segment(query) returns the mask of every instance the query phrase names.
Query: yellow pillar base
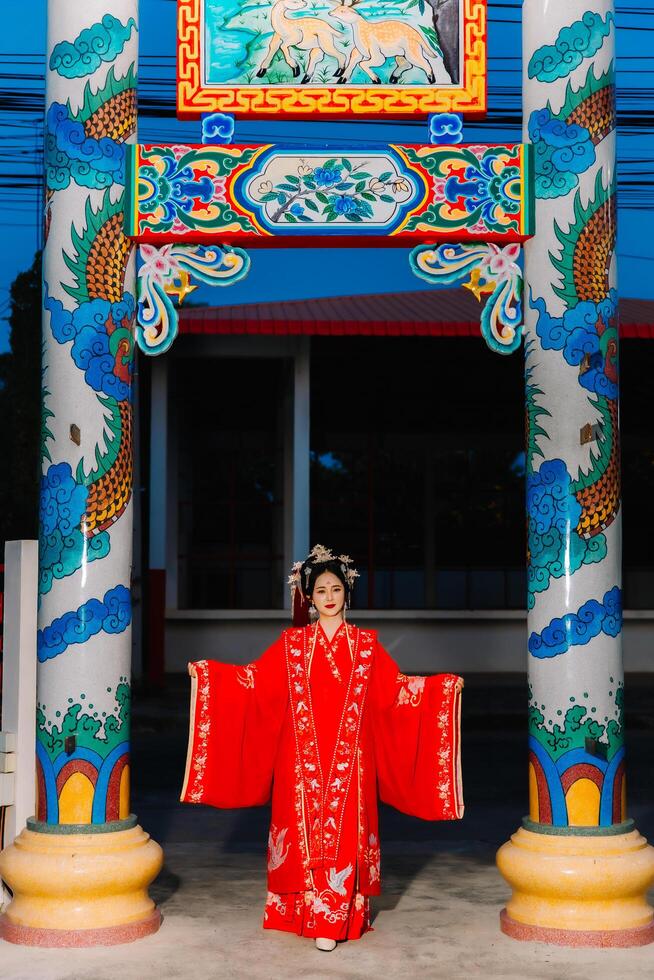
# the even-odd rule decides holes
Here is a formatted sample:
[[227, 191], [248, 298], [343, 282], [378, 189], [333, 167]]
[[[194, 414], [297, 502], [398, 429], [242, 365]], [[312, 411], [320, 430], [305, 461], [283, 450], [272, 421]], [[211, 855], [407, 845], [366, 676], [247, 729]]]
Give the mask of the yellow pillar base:
[[636, 830], [616, 835], [544, 834], [520, 828], [497, 853], [497, 864], [501, 874], [513, 891], [512, 897], [501, 914], [501, 930], [515, 939], [545, 942], [568, 946], [637, 946], [654, 942], [654, 909], [647, 903], [646, 894], [654, 882], [654, 850]]
[[127, 829], [104, 833], [46, 833], [24, 830], [14, 842], [0, 854], [0, 875], [13, 891], [13, 899], [0, 921], [0, 938], [19, 944], [51, 947], [110, 945], [129, 942], [156, 931], [160, 924], [160, 915], [148, 893], [148, 888], [163, 866], [163, 851], [138, 825]]

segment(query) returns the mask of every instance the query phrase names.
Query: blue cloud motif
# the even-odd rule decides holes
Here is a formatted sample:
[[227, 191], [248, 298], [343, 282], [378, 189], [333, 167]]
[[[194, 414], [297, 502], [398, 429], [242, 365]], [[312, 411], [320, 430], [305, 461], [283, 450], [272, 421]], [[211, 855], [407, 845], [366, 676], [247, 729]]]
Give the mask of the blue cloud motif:
[[46, 180], [48, 189], [55, 191], [67, 188], [71, 182], [87, 188], [102, 189], [114, 183], [124, 184], [125, 146], [109, 137], [94, 138], [86, 135], [83, 123], [72, 117], [68, 106], [54, 101], [48, 109], [46, 116], [45, 153]]
[[54, 580], [65, 578], [79, 569], [84, 558], [89, 562], [106, 556], [110, 550], [110, 541], [108, 533], [104, 531], [86, 540], [81, 530], [81, 524], [86, 508], [88, 488], [76, 482], [69, 463], [51, 464], [41, 479], [39, 524], [40, 528], [39, 545], [39, 594], [46, 594], [51, 590]]
[[617, 636], [622, 628], [622, 601], [621, 590], [616, 586], [606, 593], [601, 603], [594, 599], [587, 600], [576, 613], [569, 613], [562, 617], [552, 619], [540, 634], [533, 631], [529, 638], [528, 647], [531, 654], [540, 659], [548, 659], [565, 653], [571, 646], [586, 645], [601, 632], [611, 637]]
[[537, 198], [556, 198], [564, 195], [578, 185], [578, 175], [585, 172], [595, 162], [596, 154], [595, 148], [587, 128], [574, 124], [569, 124], [553, 115], [549, 107], [538, 110], [533, 110], [529, 119], [529, 136], [534, 146], [535, 193]]
[[37, 654], [39, 662], [44, 662], [60, 655], [71, 645], [85, 642], [102, 631], [112, 634], [122, 633], [131, 623], [131, 602], [129, 590], [124, 585], [119, 585], [106, 592], [103, 600], [92, 598], [80, 606], [77, 610], [68, 612], [56, 619], [48, 626], [37, 632]]
[[579, 376], [579, 384], [589, 391], [610, 399], [617, 399], [619, 390], [617, 379], [617, 291], [611, 288], [607, 297], [599, 303], [584, 301], [565, 311], [562, 317], [553, 317], [548, 312], [543, 298], [530, 299], [530, 308], [538, 310], [536, 330], [544, 349], [562, 351], [565, 361], [572, 366], [583, 366], [584, 370]]
[[[84, 371], [86, 382], [97, 392], [106, 394], [121, 402], [130, 397], [130, 384], [118, 374], [119, 344], [127, 341], [131, 344], [130, 326], [135, 314], [135, 299], [130, 293], [124, 293], [121, 302], [112, 303], [101, 298], [81, 303], [74, 311], [67, 311], [59, 300], [50, 297], [46, 283], [44, 305], [50, 313], [52, 334], [58, 342], [63, 344], [73, 340], [71, 355], [77, 367]], [[130, 379], [133, 369], [131, 357], [127, 368]]]
[[456, 144], [462, 142], [463, 138], [463, 120], [462, 115], [457, 113], [444, 112], [429, 115], [428, 120], [428, 124], [430, 140], [431, 144]]
[[69, 535], [80, 526], [81, 520], [86, 508], [88, 492], [87, 488], [75, 482], [70, 464], [66, 463], [52, 464], [42, 477], [40, 504], [40, 524], [45, 534], [52, 534], [55, 529], [59, 528], [63, 535]]
[[49, 66], [51, 70], [68, 79], [82, 77], [92, 74], [105, 62], [111, 62], [121, 53], [133, 30], [137, 30], [136, 21], [131, 17], [125, 26], [115, 17], [110, 14], [105, 14], [100, 22], [82, 30], [73, 42], [63, 41], [55, 45], [50, 57]]
[[562, 459], [551, 459], [543, 462], [539, 469], [527, 475], [527, 503], [529, 563], [528, 568], [528, 607], [533, 609], [536, 594], [546, 590], [550, 584], [550, 579], [573, 573], [582, 565], [599, 562], [607, 555], [606, 539], [603, 533], [587, 540], [577, 534], [576, 530], [582, 511], [572, 489], [572, 480]]
[[201, 121], [202, 137], [202, 142], [206, 144], [227, 144], [231, 143], [234, 133], [235, 121], [232, 115], [216, 112], [217, 113], [204, 114]]
[[601, 47], [605, 39], [609, 35], [614, 19], [613, 13], [608, 11], [604, 20], [598, 12], [586, 11], [581, 19], [561, 29], [553, 45], [543, 45], [533, 53], [528, 66], [528, 76], [543, 82], [550, 82], [566, 77], [587, 58], [592, 57]]

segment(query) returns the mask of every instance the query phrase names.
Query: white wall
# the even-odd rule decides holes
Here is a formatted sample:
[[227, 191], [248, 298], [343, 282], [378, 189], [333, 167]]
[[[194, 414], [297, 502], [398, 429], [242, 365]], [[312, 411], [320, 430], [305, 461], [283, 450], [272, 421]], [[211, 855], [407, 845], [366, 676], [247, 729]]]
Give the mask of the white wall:
[[[351, 621], [377, 629], [381, 641], [405, 672], [512, 672], [526, 670], [526, 615], [520, 611], [510, 612], [490, 612], [420, 614], [384, 613], [352, 613]], [[258, 657], [289, 623], [288, 612], [253, 611], [246, 616], [242, 613], [222, 613], [210, 611], [169, 611], [166, 624], [166, 672], [185, 671], [188, 660], [213, 659], [236, 663], [246, 663]], [[627, 612], [624, 627], [624, 671], [654, 671], [654, 612]]]

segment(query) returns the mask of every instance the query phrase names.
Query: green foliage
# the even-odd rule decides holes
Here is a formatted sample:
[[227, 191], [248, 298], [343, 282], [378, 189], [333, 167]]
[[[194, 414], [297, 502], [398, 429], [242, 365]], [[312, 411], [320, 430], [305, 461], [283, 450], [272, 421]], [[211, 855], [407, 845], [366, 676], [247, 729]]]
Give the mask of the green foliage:
[[48, 409], [41, 418], [41, 254], [37, 252], [31, 267], [17, 276], [11, 286], [10, 295], [11, 303], [9, 320], [11, 352], [0, 355], [0, 448], [3, 478], [0, 482], [0, 547], [5, 540], [34, 539], [38, 537], [38, 501], [40, 470], [39, 446], [44, 446], [48, 435], [47, 423], [52, 414]]
[[425, 36], [432, 50], [438, 53], [442, 58], [442, 50], [439, 43], [438, 37], [435, 30], [431, 27], [420, 25], [420, 29]]
[[395, 192], [397, 185], [402, 183], [402, 178], [395, 177], [391, 171], [385, 172], [375, 179], [370, 172], [361, 169], [366, 165], [362, 162], [356, 166], [346, 157], [333, 157], [313, 167], [303, 164], [298, 167], [297, 175], [287, 174], [273, 186], [272, 182], [266, 181], [256, 200], [264, 204], [276, 201], [279, 206], [270, 216], [272, 221], [285, 221], [292, 224], [335, 221], [340, 217], [351, 223], [361, 223], [375, 216], [370, 202], [382, 201], [395, 204], [395, 198], [390, 194], [381, 193], [388, 187]]

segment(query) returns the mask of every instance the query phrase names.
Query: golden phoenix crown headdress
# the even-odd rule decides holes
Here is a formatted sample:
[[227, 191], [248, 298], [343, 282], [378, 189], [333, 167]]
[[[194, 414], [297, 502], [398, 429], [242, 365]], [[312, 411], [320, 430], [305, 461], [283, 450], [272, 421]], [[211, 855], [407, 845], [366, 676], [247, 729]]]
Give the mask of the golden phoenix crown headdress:
[[[359, 572], [355, 569], [349, 556], [344, 554], [334, 555], [331, 550], [317, 543], [304, 561], [298, 561], [293, 564], [288, 580], [292, 597], [298, 587], [305, 596], [312, 569], [317, 565], [333, 561], [339, 563], [348, 588], [351, 592], [355, 581], [359, 576]], [[306, 581], [302, 582], [302, 571], [304, 567]]]

